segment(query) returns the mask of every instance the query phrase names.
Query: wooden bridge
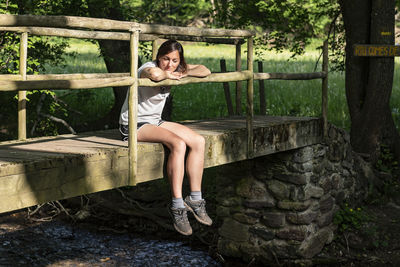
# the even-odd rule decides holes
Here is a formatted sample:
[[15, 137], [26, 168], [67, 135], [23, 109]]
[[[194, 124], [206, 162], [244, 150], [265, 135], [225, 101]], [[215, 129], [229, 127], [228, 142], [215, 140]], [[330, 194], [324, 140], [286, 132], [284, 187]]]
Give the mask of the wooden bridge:
[[[42, 203], [129, 185], [129, 176], [128, 143], [120, 140], [119, 131], [115, 129], [90, 133], [62, 135], [54, 137], [35, 138], [24, 141], [13, 141], [0, 143], [0, 213], [23, 208]], [[254, 122], [254, 156], [260, 156], [319, 143], [322, 139], [322, 124], [320, 119], [314, 118], [256, 116]], [[225, 119], [190, 122], [185, 124], [202, 135], [206, 138], [205, 167], [211, 167], [247, 159], [246, 119], [242, 117], [234, 117]], [[163, 174], [164, 161], [166, 152], [162, 145], [154, 143], [138, 143], [138, 166], [137, 183], [162, 178]]]
[[[161, 144], [145, 143], [136, 143], [136, 121], [137, 89], [139, 85], [153, 86], [168, 85], [177, 85], [189, 83], [247, 81], [247, 109], [245, 117], [236, 116], [223, 119], [189, 122], [185, 123], [206, 138], [205, 167], [211, 167], [319, 143], [326, 134], [327, 117], [326, 113], [327, 93], [327, 50], [325, 46], [323, 70], [321, 72], [288, 74], [276, 73], [253, 73], [252, 32], [239, 30], [203, 29], [150, 25], [99, 19], [58, 16], [53, 17], [0, 15], [0, 30], [17, 32], [21, 33], [20, 75], [0, 75], [0, 91], [19, 91], [19, 141], [0, 142], [0, 213], [19, 209], [37, 204], [139, 183], [163, 177], [164, 156], [166, 152]], [[120, 141], [118, 130], [111, 130], [72, 135], [26, 139], [25, 90], [42, 89], [77, 89], [100, 88], [109, 86], [130, 86], [129, 102], [130, 138], [128, 143]], [[167, 80], [155, 83], [147, 79], [137, 79], [137, 60], [139, 40], [155, 40], [160, 37], [164, 37], [196, 41], [217, 42], [237, 44], [237, 38], [247, 38], [247, 70], [228, 73], [214, 73], [205, 78], [186, 77], [179, 81]], [[29, 34], [84, 38], [122, 40], [131, 41], [131, 73], [27, 75], [26, 70], [27, 38]], [[269, 79], [322, 79], [322, 118], [310, 118], [254, 116], [253, 107], [253, 81]], [[73, 27], [80, 30], [65, 29]], [[83, 31], [82, 27], [90, 30]]]

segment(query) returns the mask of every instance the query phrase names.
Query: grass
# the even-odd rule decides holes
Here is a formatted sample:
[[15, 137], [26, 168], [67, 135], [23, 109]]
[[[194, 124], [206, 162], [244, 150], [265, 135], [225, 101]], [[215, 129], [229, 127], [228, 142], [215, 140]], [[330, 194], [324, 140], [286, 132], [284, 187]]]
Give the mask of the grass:
[[[69, 108], [73, 110], [80, 111], [82, 115], [73, 114], [73, 116], [67, 120], [73, 125], [79, 124], [89, 120], [93, 120], [104, 117], [111, 108], [114, 102], [114, 96], [111, 88], [97, 88], [99, 89], [67, 90], [59, 90], [56, 92], [57, 96], [67, 103]], [[70, 46], [66, 51], [70, 54], [65, 57], [67, 63], [63, 66], [46, 66], [46, 73], [58, 74], [77, 73], [106, 73], [107, 71], [104, 60], [100, 55], [100, 51], [98, 45], [91, 42], [77, 39], [70, 39]]]
[[[307, 116], [321, 116], [321, 79], [305, 81], [289, 81], [269, 80], [265, 81], [267, 114], [274, 115]], [[222, 84], [214, 83], [203, 83], [178, 86], [172, 89], [174, 100], [173, 117], [175, 121], [214, 118], [228, 115]], [[69, 103], [70, 107], [83, 113], [82, 120], [89, 118], [93, 119], [99, 118], [108, 112], [113, 103], [114, 99], [111, 87], [91, 90], [78, 90], [73, 93], [66, 91], [59, 91], [58, 95]], [[58, 67], [48, 66], [48, 73], [83, 73], [106, 72], [105, 63], [99, 55], [99, 50], [96, 44], [80, 40], [72, 39], [68, 52], [77, 52], [77, 57], [67, 56], [66, 61], [66, 66]], [[212, 72], [220, 72], [219, 60], [225, 58], [228, 70], [234, 70], [235, 58], [234, 46], [226, 45], [212, 45], [184, 43], [186, 62], [194, 64], [203, 64], [210, 68]], [[309, 48], [305, 54], [295, 59], [291, 59], [291, 54], [285, 51], [281, 53], [267, 52], [262, 57], [264, 72], [313, 72], [320, 53], [315, 43]], [[350, 122], [345, 95], [344, 73], [336, 72], [329, 72], [328, 105], [328, 120], [336, 125], [349, 130]], [[395, 121], [400, 125], [400, 71], [395, 71], [393, 90], [391, 104]], [[259, 114], [259, 89], [258, 80], [254, 84], [255, 100], [255, 114]], [[245, 83], [242, 82], [242, 109], [244, 114], [246, 98]], [[234, 99], [235, 83], [230, 83], [232, 99]], [[246, 56], [243, 52], [242, 63], [242, 69], [246, 68]], [[399, 59], [396, 59], [396, 69], [400, 68]], [[320, 71], [321, 67], [319, 62], [316, 71]], [[246, 51], [246, 46], [243, 46], [242, 51]], [[255, 63], [255, 72], [257, 72], [257, 64]]]

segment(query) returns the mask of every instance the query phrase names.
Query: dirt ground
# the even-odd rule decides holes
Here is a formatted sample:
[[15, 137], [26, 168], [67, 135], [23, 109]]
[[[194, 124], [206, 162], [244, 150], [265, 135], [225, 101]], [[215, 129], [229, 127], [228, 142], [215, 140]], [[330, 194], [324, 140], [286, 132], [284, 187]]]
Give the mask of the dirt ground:
[[370, 219], [358, 230], [352, 229], [337, 235], [333, 242], [324, 248], [322, 252], [315, 258], [314, 263], [319, 266], [329, 266], [327, 265], [337, 266], [400, 266], [400, 206], [392, 202], [382, 204], [370, 205], [364, 208]]
[[[171, 231], [166, 231], [148, 235], [143, 232], [138, 233], [129, 229], [130, 222], [128, 217], [120, 216], [90, 216], [83, 220], [73, 222], [64, 214], [58, 215], [52, 221], [34, 221], [27, 219], [27, 212], [23, 211], [0, 215], [0, 266], [155, 266], [159, 265], [168, 266], [188, 266], [182, 263], [180, 253], [186, 249], [190, 259], [191, 248], [201, 254], [202, 263], [198, 262], [191, 266], [258, 266], [256, 262], [248, 264], [231, 259], [220, 260], [214, 250], [205, 246], [195, 238], [184, 238]], [[279, 266], [400, 266], [400, 206], [394, 201], [388, 201], [362, 207], [369, 219], [365, 221], [359, 229], [349, 229], [337, 235], [333, 242], [325, 247], [322, 252], [311, 261], [303, 261]], [[139, 243], [148, 241], [160, 243], [161, 249], [151, 252], [155, 257], [151, 264], [132, 264], [133, 254], [137, 255], [139, 248]], [[40, 220], [49, 215], [49, 210], [31, 217]], [[179, 252], [175, 259], [172, 250], [174, 246]], [[163, 251], [162, 245], [168, 247], [168, 252]], [[275, 262], [270, 266], [278, 266]]]
[[[184, 238], [172, 232], [165, 233], [158, 235], [148, 235], [131, 230], [129, 220], [122, 217], [114, 216], [112, 222], [108, 216], [103, 218], [89, 217], [79, 222], [74, 222], [63, 214], [49, 221], [33, 221], [27, 218], [27, 211], [22, 211], [10, 214], [0, 215], [0, 266], [44, 266], [55, 267], [78, 266], [214, 266], [221, 266], [221, 264], [210, 256], [206, 248], [193, 244], [190, 239]], [[35, 219], [45, 218], [47, 214], [42, 214], [43, 217], [35, 215]]]

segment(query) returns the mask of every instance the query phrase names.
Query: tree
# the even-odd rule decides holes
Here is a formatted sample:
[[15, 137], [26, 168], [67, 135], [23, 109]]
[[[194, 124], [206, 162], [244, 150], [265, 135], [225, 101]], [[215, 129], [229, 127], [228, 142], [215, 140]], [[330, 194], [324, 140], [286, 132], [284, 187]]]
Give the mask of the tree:
[[[299, 54], [303, 53], [305, 47], [313, 37], [322, 37], [326, 32], [326, 26], [338, 11], [338, 6], [336, 0], [273, 0], [269, 1], [257, 0], [250, 0], [246, 1], [236, 0], [216, 0], [215, 3], [217, 17], [216, 24], [218, 26], [234, 28], [252, 28], [259, 33], [259, 37], [256, 43], [260, 49], [274, 49], [280, 51], [283, 49], [289, 49], [295, 54]], [[259, 46], [262, 44], [266, 44], [266, 46]]]
[[[98, 42], [100, 47], [101, 53], [105, 62], [107, 70], [111, 73], [120, 72], [129, 72], [129, 42], [110, 40], [99, 40]], [[93, 17], [114, 19], [117, 20], [124, 20], [122, 8], [119, 0], [114, 0], [104, 1], [102, 5], [96, 0], [86, 0], [88, 8], [87, 11], [89, 16]], [[103, 118], [91, 123], [89, 127], [94, 130], [101, 128], [106, 124], [112, 128], [117, 128], [118, 124], [120, 111], [125, 99], [127, 93], [128, 87], [113, 87], [114, 98], [114, 102], [113, 106], [107, 115]], [[85, 130], [88, 130], [86, 125]]]
[[351, 1], [339, 0], [346, 33], [346, 94], [351, 120], [351, 142], [355, 151], [372, 156], [372, 161], [376, 161], [379, 154], [380, 144], [387, 144], [396, 155], [398, 160], [400, 157], [400, 138], [392, 117], [389, 103], [392, 90], [394, 69], [394, 57], [357, 57], [353, 55], [353, 44], [394, 44], [395, 0], [355, 0]]
[[[28, 113], [28, 122], [43, 134], [49, 134], [47, 133], [57, 134], [57, 129], [56, 124], [47, 117], [41, 116], [43, 109], [46, 115], [58, 115], [55, 113], [64, 113], [65, 109], [58, 101], [45, 100], [46, 95], [51, 96], [47, 99], [55, 99], [55, 93], [50, 91], [35, 90], [27, 92], [29, 103], [28, 108], [34, 109]], [[40, 37], [30, 37], [28, 43], [27, 74], [33, 74], [45, 70], [45, 64], [58, 65], [63, 63], [63, 59], [58, 56], [65, 51], [67, 43], [63, 41], [55, 42], [51, 43]], [[20, 35], [12, 32], [0, 32], [0, 74], [17, 74], [19, 66], [19, 41]], [[10, 139], [17, 135], [17, 105], [15, 96], [15, 92], [2, 92], [0, 100], [0, 128], [2, 129], [0, 139]], [[31, 13], [36, 14], [42, 14], [44, 9], [35, 5], [31, 2], [25, 2], [14, 0], [10, 0], [0, 4], [0, 13], [21, 14]], [[40, 106], [39, 110], [35, 106]], [[15, 99], [14, 102], [9, 100]]]
[[[143, 0], [106, 0], [102, 1], [90, 0], [62, 0], [58, 1], [42, 0], [31, 0], [27, 1], [15, 0], [10, 0], [5, 3], [0, 4], [0, 13], [48, 15], [63, 15], [84, 16], [106, 18], [120, 20], [133, 20], [138, 22], [157, 23], [186, 26], [199, 18], [208, 17], [210, 4], [205, 0], [192, 0], [183, 2], [175, 0], [159, 0], [155, 1]], [[108, 72], [129, 72], [129, 42], [119, 41], [100, 40], [98, 41], [101, 53], [104, 59]], [[75, 129], [79, 131], [92, 130], [103, 128], [105, 124], [111, 127], [117, 127], [120, 110], [126, 97], [127, 87], [118, 87], [113, 88], [114, 98], [114, 105], [105, 117], [95, 121], [91, 121], [84, 125], [74, 125]], [[18, 38], [17, 36], [11, 40], [5, 38], [6, 34], [3, 33], [3, 37], [0, 44], [3, 49], [0, 53], [0, 57], [4, 57], [0, 65], [0, 69], [3, 73], [7, 70], [17, 71], [16, 65], [18, 61]], [[37, 37], [37, 43], [41, 40], [41, 47], [43, 48], [51, 46], [52, 49], [40, 49], [38, 45], [31, 49], [29, 55], [31, 59], [34, 51], [38, 59], [38, 63], [36, 67], [43, 70], [44, 62], [61, 63], [55, 61], [58, 57], [48, 59], [49, 57], [62, 54], [67, 43], [65, 42], [58, 46], [53, 45]], [[50, 135], [58, 132], [54, 123], [46, 123], [54, 129], [47, 131]], [[13, 50], [13, 60], [7, 60], [9, 50]], [[15, 114], [17, 112], [2, 112]], [[29, 117], [33, 112], [29, 112]]]
[[[273, 0], [269, 1], [253, 0], [246, 1], [234, 0], [219, 0], [215, 1], [219, 25], [224, 25], [230, 27], [252, 27], [265, 35], [258, 42], [267, 44], [264, 48], [280, 50], [287, 47], [295, 54], [302, 53], [304, 46], [314, 37], [330, 38], [333, 45], [338, 46], [337, 32], [331, 31], [339, 25], [339, 32], [342, 18], [344, 23], [346, 50], [345, 74], [347, 103], [349, 108], [351, 121], [351, 142], [355, 151], [369, 156], [373, 162], [378, 159], [381, 145], [388, 145], [400, 160], [400, 139], [393, 120], [389, 104], [392, 87], [394, 64], [393, 58], [363, 58], [353, 56], [353, 44], [394, 44], [395, 0], [322, 0], [318, 1], [310, 0]], [[341, 55], [336, 46], [332, 53]], [[396, 0], [399, 6], [400, 1]]]
[[179, 0], [144, 0], [138, 1], [126, 0], [122, 0], [121, 4], [124, 8], [125, 18], [139, 22], [146, 23], [154, 23], [175, 26], [186, 26], [194, 24], [200, 20], [206, 21], [211, 19], [210, 16], [212, 7], [210, 2], [206, 0], [187, 0], [183, 1]]

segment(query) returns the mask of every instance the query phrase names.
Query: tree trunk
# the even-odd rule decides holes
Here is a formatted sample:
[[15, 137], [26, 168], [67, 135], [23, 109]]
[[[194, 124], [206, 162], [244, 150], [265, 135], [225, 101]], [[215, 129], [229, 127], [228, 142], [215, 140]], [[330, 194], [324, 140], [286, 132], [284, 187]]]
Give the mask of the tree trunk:
[[[112, 40], [99, 40], [100, 49], [109, 73], [114, 72], [129, 72], [130, 61], [129, 54], [129, 42]], [[86, 127], [86, 131], [88, 127], [92, 130], [100, 129], [107, 125], [109, 129], [118, 127], [119, 115], [127, 93], [128, 87], [114, 87], [113, 91], [115, 99], [113, 107], [105, 117], [95, 121]], [[119, 20], [124, 20], [124, 19], [119, 0], [112, 0], [112, 4], [108, 7], [98, 4], [97, 0], [88, 0], [88, 9], [90, 17], [98, 17]], [[167, 100], [166, 104], [163, 111], [162, 118], [165, 120], [171, 120], [171, 117], [173, 104], [171, 95]], [[139, 66], [141, 65], [140, 58], [139, 59]]]
[[380, 145], [384, 143], [390, 146], [397, 155], [398, 158], [400, 154], [399, 147], [400, 137], [395, 128], [389, 105], [390, 98], [392, 90], [394, 69], [394, 57], [356, 57], [353, 53], [353, 44], [394, 44], [394, 30], [395, 0], [340, 0], [340, 3], [344, 21], [346, 33], [346, 94], [351, 120], [351, 142], [353, 147], [356, 152], [362, 153], [370, 156], [372, 161], [376, 161], [379, 154]]
[[[102, 55], [109, 73], [116, 72], [129, 72], [130, 57], [129, 56], [129, 42], [112, 40], [99, 40], [99, 43]], [[105, 117], [93, 122], [89, 126], [90, 130], [101, 129], [106, 125], [110, 128], [116, 128], [118, 124], [120, 112], [127, 93], [128, 87], [114, 87], [113, 91], [115, 99], [113, 107]], [[87, 0], [89, 16], [93, 17], [106, 18], [120, 20], [124, 20], [119, 0], [112, 0], [112, 4], [108, 7], [98, 4], [97, 0]]]

